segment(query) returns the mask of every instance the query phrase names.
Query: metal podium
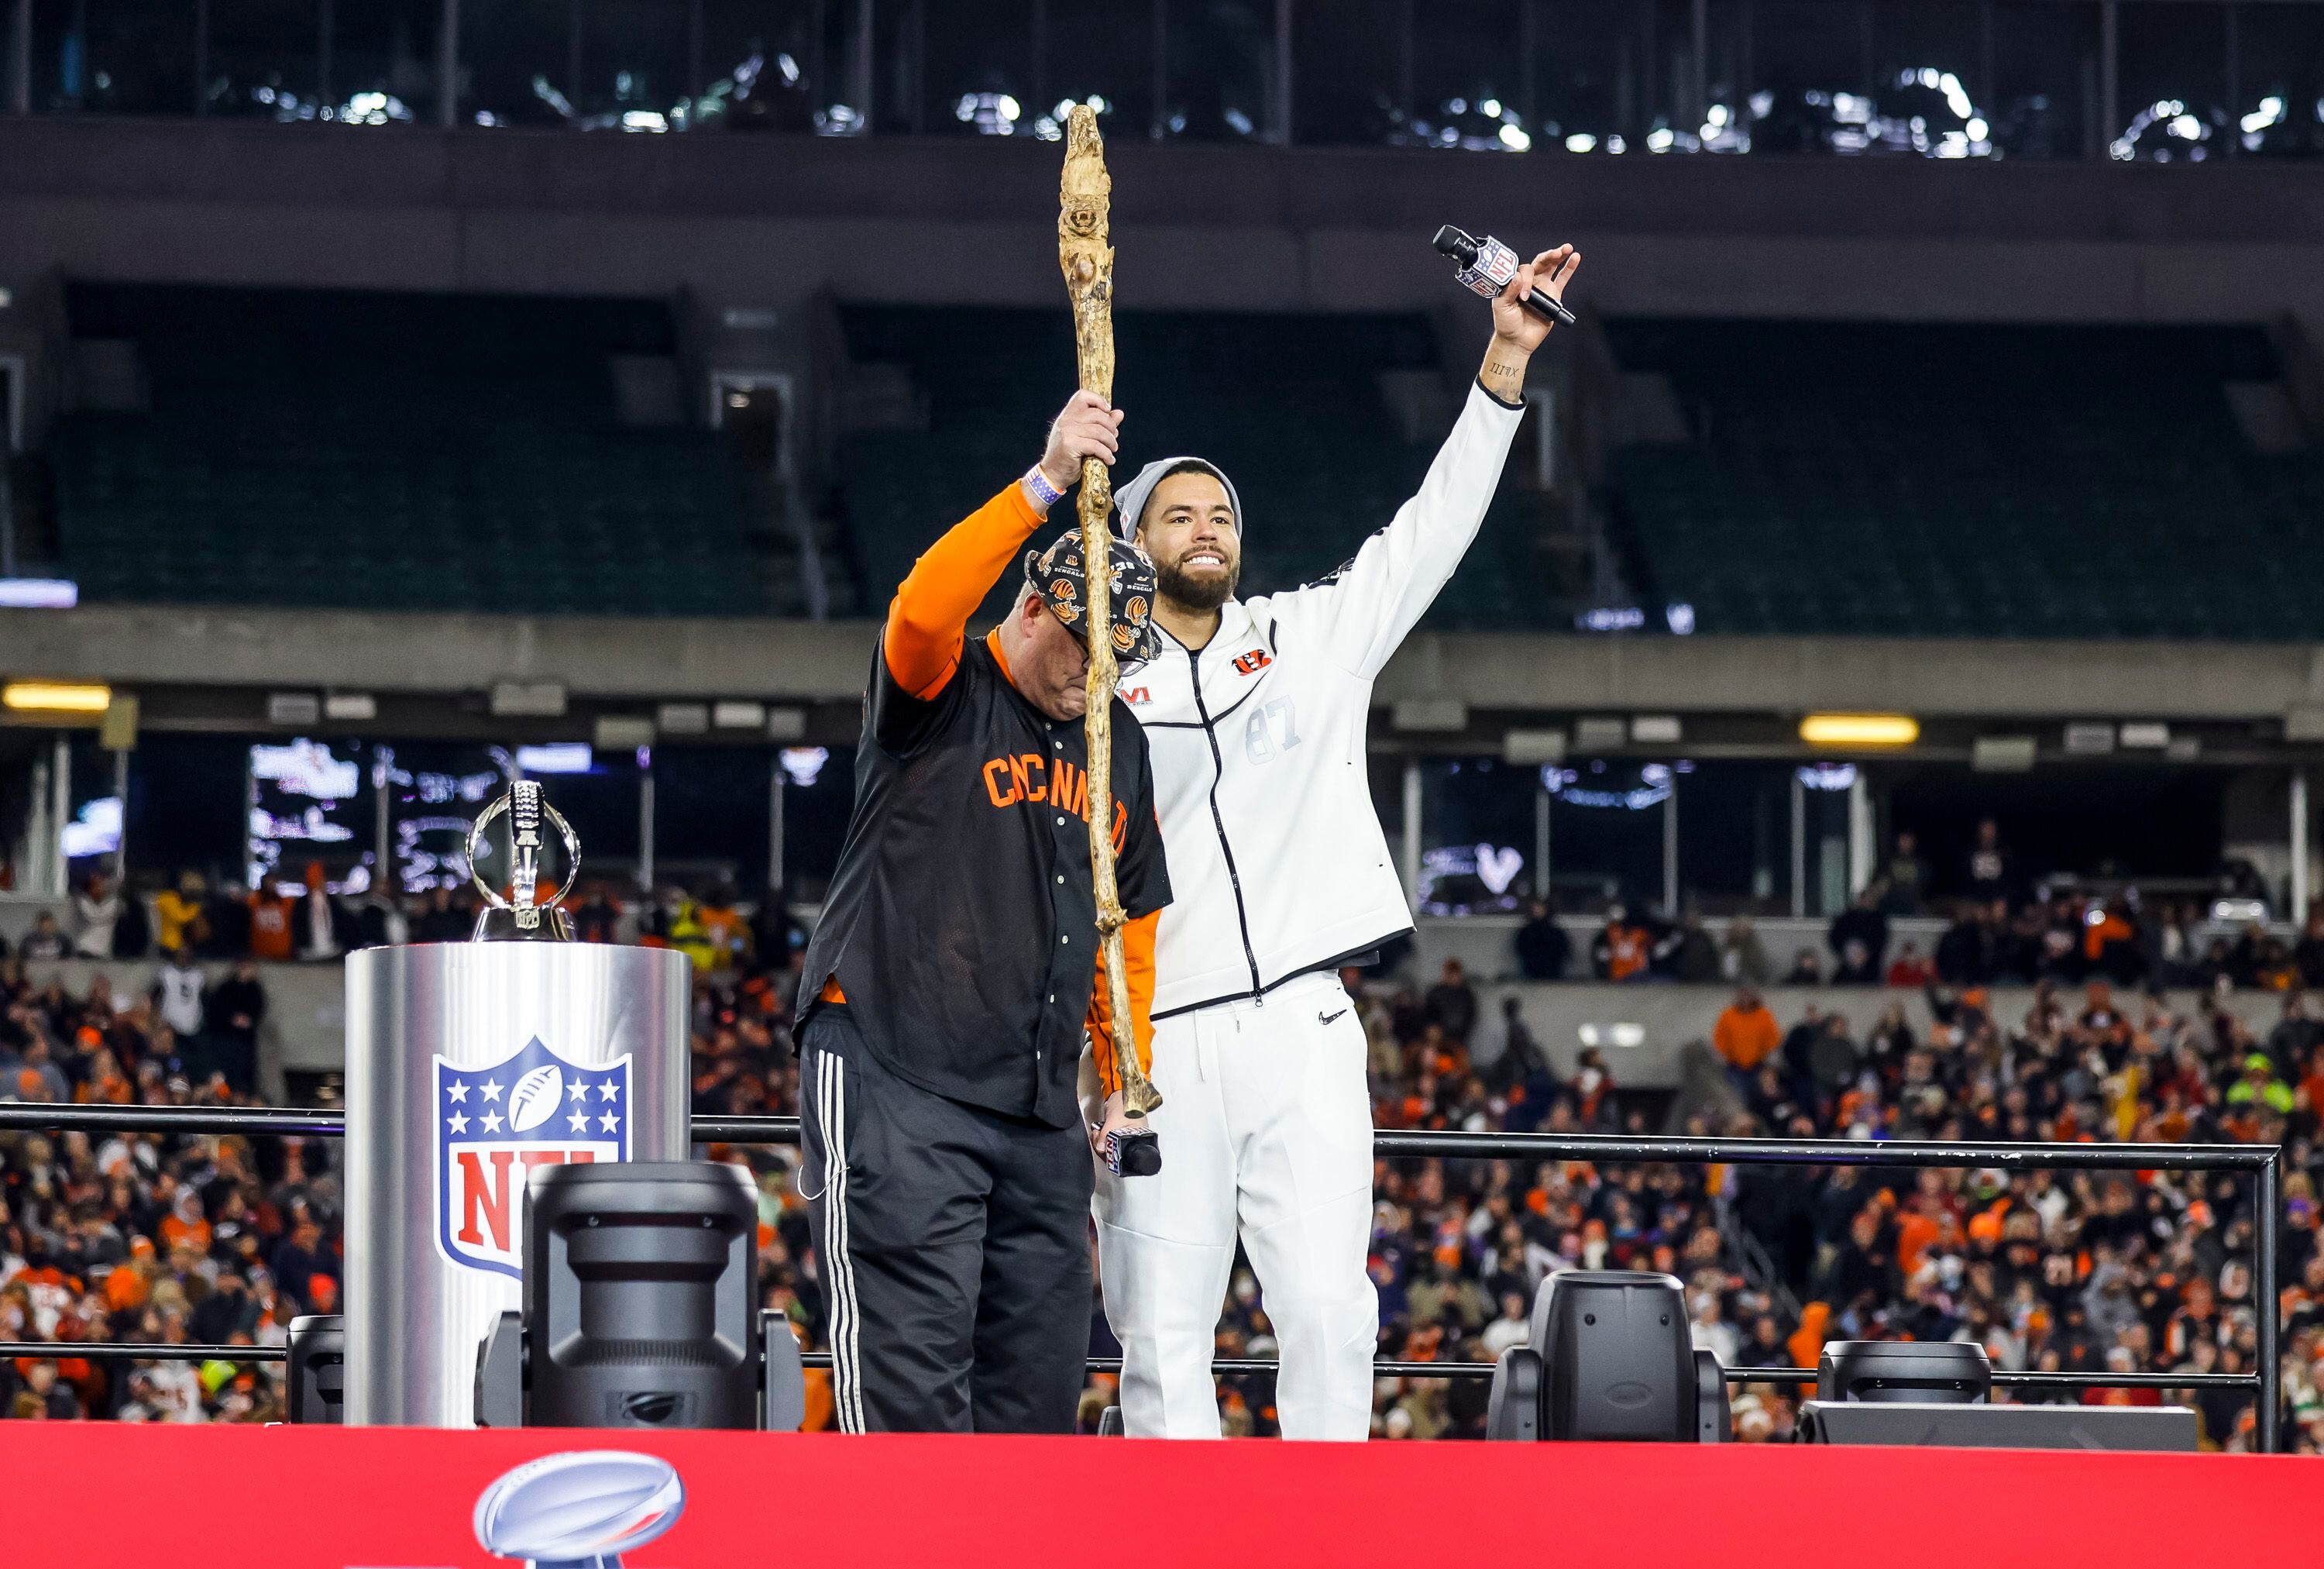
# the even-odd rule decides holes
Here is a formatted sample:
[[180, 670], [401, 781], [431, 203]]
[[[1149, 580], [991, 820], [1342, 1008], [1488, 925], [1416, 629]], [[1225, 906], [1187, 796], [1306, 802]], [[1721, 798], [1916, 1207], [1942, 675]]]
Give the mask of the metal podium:
[[511, 818], [521, 880], [513, 900], [486, 889], [493, 913], [512, 912], [512, 927], [547, 939], [430, 944], [362, 950], [346, 961], [347, 1167], [345, 1421], [351, 1425], [472, 1426], [477, 1351], [501, 1313], [520, 1308], [525, 1185], [530, 1170], [548, 1163], [684, 1159], [688, 1152], [689, 959], [676, 950], [566, 942], [551, 900], [535, 921], [524, 826], [546, 816], [535, 786], [518, 785]]

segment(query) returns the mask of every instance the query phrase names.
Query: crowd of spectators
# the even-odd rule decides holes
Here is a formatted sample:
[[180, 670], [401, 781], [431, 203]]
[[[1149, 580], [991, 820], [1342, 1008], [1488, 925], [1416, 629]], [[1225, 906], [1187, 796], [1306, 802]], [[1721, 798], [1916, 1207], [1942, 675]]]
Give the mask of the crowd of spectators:
[[[281, 1346], [293, 1316], [337, 1311], [343, 1256], [341, 1188], [336, 1140], [0, 1131], [0, 1341], [60, 1343], [56, 1357], [0, 1360], [0, 1417], [268, 1422], [282, 1416], [279, 1363], [76, 1357], [72, 1343]], [[269, 1004], [251, 942], [263, 903], [216, 893], [190, 874], [152, 898], [125, 900], [98, 876], [76, 890], [67, 923], [44, 911], [0, 965], [0, 1101], [80, 1104], [255, 1104], [259, 1042]], [[776, 900], [753, 915], [724, 887], [694, 896], [674, 887], [637, 909], [595, 887], [572, 909], [582, 937], [683, 947], [696, 962], [695, 1065], [697, 1107], [729, 1112], [796, 1110], [784, 966], [798, 945]], [[316, 929], [351, 948], [376, 942], [467, 937], [475, 906], [444, 889], [392, 909], [327, 893], [329, 914], [284, 918], [294, 948], [261, 956], [293, 958]], [[779, 1152], [752, 1150], [768, 1195], [763, 1252], [772, 1299], [794, 1302], [792, 1258], [805, 1253], [804, 1220]], [[148, 958], [134, 986], [112, 965], [69, 988], [56, 960]]]
[[[2143, 898], [2134, 886], [2100, 892], [2065, 883], [2053, 887], [2026, 881], [1992, 819], [1984, 821], [1952, 884], [1959, 896], [1932, 900], [1930, 870], [1911, 832], [1900, 833], [1863, 888], [1828, 924], [1822, 944], [1772, 954], [1749, 914], [1730, 916], [1716, 934], [1692, 909], [1672, 918], [1612, 902], [1586, 948], [1579, 947], [1546, 902], [1530, 900], [1515, 942], [1518, 973], [1529, 979], [1708, 984], [1923, 986], [1934, 980], [1954, 987], [2105, 979], [2117, 985], [2274, 990], [2324, 989], [2324, 900], [2289, 943], [2253, 918], [2223, 930], [2212, 899]], [[1950, 922], [1928, 947], [1895, 931], [1895, 918], [1941, 917]], [[2219, 890], [2256, 909], [2257, 879], [2240, 864], [2221, 879]]]
[[[2324, 1447], [2324, 1251], [2318, 1249], [2319, 1107], [2324, 1107], [2324, 1028], [2297, 999], [2263, 1038], [2206, 992], [2183, 1007], [2157, 992], [2123, 1002], [2102, 977], [2073, 992], [2044, 980], [2024, 1018], [1997, 1019], [1984, 988], [1930, 989], [1931, 1025], [1916, 1029], [1893, 997], [1862, 1031], [1812, 1005], [1786, 1029], [1748, 985], [1717, 1019], [1677, 1101], [1622, 1092], [1594, 1049], [1554, 1065], [1509, 999], [1500, 1020], [1480, 1029], [1475, 995], [1453, 962], [1428, 992], [1373, 987], [1366, 1001], [1377, 1122], [1383, 1127], [1919, 1139], [2282, 1142], [2288, 1150], [2279, 1278], [2254, 1280], [2252, 1186], [2245, 1177], [2143, 1171], [2065, 1175], [1986, 1170], [1655, 1167], [1498, 1161], [1380, 1164], [1372, 1269], [1382, 1295], [1384, 1358], [1489, 1361], [1525, 1334], [1525, 1310], [1546, 1274], [1565, 1268], [1648, 1268], [1685, 1282], [1695, 1343], [1734, 1365], [1813, 1366], [1826, 1339], [1959, 1339], [1982, 1343], [1997, 1369], [2085, 1372], [2238, 1372], [2255, 1367], [2258, 1314], [2275, 1304], [2282, 1314], [2287, 1432], [2302, 1453]], [[1484, 1389], [1466, 1380], [1384, 1380], [1376, 1432], [1385, 1436], [1473, 1435], [1480, 1430]], [[2243, 1390], [2019, 1392], [2018, 1398], [2144, 1405], [2175, 1398], [2197, 1408], [2207, 1447], [2250, 1448], [2255, 1408]], [[1769, 1383], [1736, 1390], [1737, 1433], [1747, 1441], [1788, 1435], [1803, 1390]], [[1265, 1345], [1264, 1309], [1239, 1272], [1221, 1351]]]
[[[340, 1187], [329, 1147], [305, 1140], [189, 1139], [20, 1131], [0, 1133], [0, 1341], [60, 1343], [55, 1358], [0, 1361], [0, 1417], [171, 1421], [281, 1419], [280, 1380], [258, 1366], [232, 1360], [125, 1361], [74, 1355], [72, 1343], [110, 1341], [211, 1346], [281, 1344], [294, 1315], [337, 1311]], [[167, 964], [151, 993], [123, 995], [99, 974], [76, 997], [57, 979], [35, 980], [20, 959], [0, 961], [0, 1100], [84, 1104], [226, 1104], [251, 1097], [242, 1072], [265, 1005], [263, 987], [246, 961], [213, 985], [189, 984]]]
[[[152, 889], [125, 891], [105, 872], [94, 869], [78, 878], [61, 909], [40, 909], [15, 945], [15, 955], [26, 960], [179, 958], [192, 961], [331, 962], [362, 947], [413, 942], [465, 940], [474, 934], [480, 908], [478, 895], [464, 883], [397, 894], [374, 885], [334, 888], [320, 862], [309, 864], [297, 880], [250, 888], [188, 870]], [[781, 907], [779, 900], [748, 905], [733, 884], [715, 883], [695, 891], [671, 882], [647, 900], [602, 881], [584, 885], [568, 908], [581, 938], [593, 941], [657, 942], [687, 950], [704, 970], [749, 963], [763, 933], [752, 927], [752, 909]], [[0, 958], [12, 951], [0, 935]]]
[[[1694, 1341], [1732, 1365], [1813, 1365], [1826, 1338], [1974, 1339], [1999, 1368], [2089, 1371], [2238, 1371], [2255, 1365], [2258, 1312], [2282, 1311], [2287, 1431], [2302, 1451], [2324, 1447], [2324, 1253], [2317, 1245], [2324, 1029], [2294, 992], [2275, 1027], [2260, 1036], [2210, 993], [2122, 992], [2101, 973], [2071, 988], [2043, 976], [2024, 1017], [1999, 1018], [1986, 987], [1928, 982], [1927, 1024], [1915, 1027], [1897, 994], [1874, 995], [1863, 1030], [1835, 1009], [1779, 1021], [1748, 984], [1714, 1021], [1677, 1098], [1623, 1089], [1598, 1052], [1553, 1050], [1536, 1038], [1514, 1001], [1488, 1011], [1455, 961], [1425, 989], [1350, 972], [1367, 1027], [1375, 1121], [1379, 1127], [1934, 1138], [2283, 1142], [2288, 1153], [2279, 1278], [2253, 1279], [2251, 1192], [2245, 1178], [2138, 1171], [2089, 1174], [1623, 1166], [1499, 1160], [1379, 1163], [1370, 1269], [1381, 1297], [1380, 1354], [1397, 1361], [1489, 1361], [1525, 1334], [1526, 1308], [1546, 1275], [1569, 1267], [1663, 1269], [1685, 1282]], [[0, 1365], [0, 1410], [22, 1416], [264, 1420], [280, 1409], [273, 1373], [237, 1362], [107, 1362], [71, 1356], [73, 1340], [275, 1343], [294, 1314], [333, 1308], [341, 1249], [337, 1151], [328, 1142], [0, 1133], [0, 1339], [58, 1340], [59, 1356]], [[799, 1086], [790, 1043], [798, 934], [772, 900], [754, 913], [719, 891], [586, 918], [586, 929], [696, 948], [693, 1089], [699, 1112], [793, 1113]], [[204, 1103], [244, 1094], [222, 1067], [189, 1053], [166, 984], [134, 998], [33, 983], [20, 959], [5, 969], [0, 1090], [24, 1100]], [[788, 1313], [810, 1349], [821, 1346], [826, 1315], [790, 1148], [714, 1149], [751, 1168], [759, 1186], [763, 1301]], [[1480, 1380], [1392, 1379], [1377, 1388], [1375, 1434], [1388, 1439], [1475, 1436], [1487, 1389]], [[1239, 1260], [1222, 1311], [1218, 1354], [1264, 1359], [1275, 1349], [1258, 1280]], [[1750, 1384], [1735, 1391], [1738, 1437], [1780, 1440], [1792, 1431], [1799, 1389]], [[2251, 1447], [2253, 1404], [2240, 1390], [2189, 1390], [2209, 1446]], [[1232, 1435], [1272, 1432], [1271, 1380], [1245, 1375], [1222, 1380], [1223, 1426]], [[2153, 1389], [2021, 1396], [2150, 1404]], [[1093, 1376], [1084, 1406], [1088, 1427], [1111, 1398], [1111, 1380]], [[829, 1385], [811, 1377], [809, 1426], [829, 1423]], [[1093, 1352], [1114, 1349], [1093, 1303]]]
[[[239, 1362], [226, 1351], [202, 1361], [75, 1356], [73, 1343], [281, 1346], [295, 1315], [337, 1312], [344, 1252], [342, 1184], [337, 1140], [0, 1131], [0, 1342], [58, 1342], [55, 1357], [0, 1360], [0, 1417], [261, 1422], [281, 1419], [280, 1364]], [[69, 990], [51, 965], [20, 956], [0, 961], [0, 1101], [70, 1104], [233, 1105], [259, 1098], [220, 1063], [216, 1037], [255, 1030], [266, 1003], [256, 964], [243, 960], [208, 987], [175, 978], [199, 969], [173, 956], [160, 966], [152, 990], [129, 996], [100, 974]], [[730, 964], [700, 971], [695, 996], [694, 1085], [697, 1110], [740, 1112], [796, 1111], [798, 1089], [783, 969]], [[762, 1259], [770, 1303], [801, 1308], [802, 1329], [821, 1333], [802, 1208], [789, 1182], [788, 1151], [716, 1151], [752, 1165], [763, 1190]], [[770, 933], [780, 954], [792, 946], [780, 927]]]

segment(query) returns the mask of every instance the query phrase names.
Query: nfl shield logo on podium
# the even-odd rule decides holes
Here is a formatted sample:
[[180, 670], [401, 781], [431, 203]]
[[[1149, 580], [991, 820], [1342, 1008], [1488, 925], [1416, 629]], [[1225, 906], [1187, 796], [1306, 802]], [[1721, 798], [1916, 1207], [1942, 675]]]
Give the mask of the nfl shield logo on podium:
[[487, 1067], [460, 1067], [435, 1056], [437, 1237], [439, 1251], [453, 1264], [521, 1278], [524, 1187], [530, 1170], [541, 1165], [627, 1160], [630, 1152], [631, 1057], [626, 1054], [604, 1067], [586, 1067], [566, 1061], [536, 1037], [517, 1052]]

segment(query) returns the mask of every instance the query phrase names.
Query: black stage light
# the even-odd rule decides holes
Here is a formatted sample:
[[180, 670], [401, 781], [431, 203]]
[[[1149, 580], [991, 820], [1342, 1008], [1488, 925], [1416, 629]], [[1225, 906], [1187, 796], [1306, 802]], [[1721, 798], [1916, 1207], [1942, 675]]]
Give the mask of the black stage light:
[[2194, 1452], [2198, 1446], [2197, 1414], [2184, 1407], [2021, 1406], [1947, 1402], [1807, 1401], [1802, 1406], [1796, 1441], [1813, 1444], [2125, 1451]]
[[1696, 1376], [1682, 1284], [1671, 1276], [1646, 1271], [1565, 1271], [1548, 1277], [1536, 1300], [1529, 1343], [1543, 1354], [1545, 1436], [1554, 1439], [1692, 1441], [1696, 1438]]
[[1816, 1398], [1824, 1401], [1967, 1403], [1987, 1400], [1992, 1384], [1990, 1361], [1981, 1345], [1960, 1342], [1845, 1341], [1827, 1343], [1821, 1352]]
[[528, 1186], [523, 1296], [528, 1424], [538, 1426], [751, 1428], [759, 1425], [759, 1325], [755, 1313], [757, 1196], [747, 1172], [725, 1164], [629, 1162], [540, 1167]]
[[1507, 1348], [1497, 1361], [1489, 1397], [1486, 1437], [1497, 1441], [1532, 1442], [1541, 1438], [1542, 1358], [1527, 1345]]
[[340, 1424], [343, 1420], [345, 1388], [345, 1338], [343, 1315], [300, 1315], [292, 1319], [287, 1330], [287, 1366], [284, 1421], [295, 1424]]
[[1695, 1380], [1695, 1416], [1697, 1441], [1704, 1443], [1721, 1443], [1733, 1441], [1732, 1409], [1724, 1370], [1714, 1353], [1699, 1348], [1693, 1352]]
[[[1703, 1377], [1690, 1340], [1682, 1285], [1671, 1275], [1636, 1271], [1562, 1271], [1545, 1280], [1536, 1298], [1527, 1345], [1505, 1352], [1497, 1371], [1487, 1415], [1489, 1437], [1696, 1442], [1714, 1417], [1703, 1410]], [[1719, 1403], [1724, 1405], [1724, 1378], [1715, 1380]]]
[[[526, 1426], [527, 1393], [529, 1388], [528, 1342], [521, 1312], [503, 1313], [481, 1347], [475, 1389], [475, 1418], [478, 1426], [512, 1428]], [[764, 1431], [788, 1432], [799, 1430], [806, 1411], [803, 1360], [798, 1341], [785, 1313], [770, 1308], [760, 1314], [760, 1343], [756, 1355], [760, 1426]], [[1116, 1419], [1115, 1433], [1119, 1433], [1119, 1407], [1106, 1413]]]

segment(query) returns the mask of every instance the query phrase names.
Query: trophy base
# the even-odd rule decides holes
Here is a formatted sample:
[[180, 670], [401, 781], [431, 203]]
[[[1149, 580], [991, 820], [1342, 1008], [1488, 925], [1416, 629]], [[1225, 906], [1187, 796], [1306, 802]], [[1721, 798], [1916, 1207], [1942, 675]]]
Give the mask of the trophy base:
[[[569, 942], [576, 940], [570, 918], [560, 909], [547, 906], [526, 913], [512, 909], [487, 908], [480, 913], [471, 939], [476, 941], [530, 941]], [[529, 912], [536, 918], [530, 927], [521, 924], [520, 916]]]

